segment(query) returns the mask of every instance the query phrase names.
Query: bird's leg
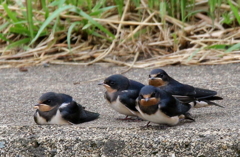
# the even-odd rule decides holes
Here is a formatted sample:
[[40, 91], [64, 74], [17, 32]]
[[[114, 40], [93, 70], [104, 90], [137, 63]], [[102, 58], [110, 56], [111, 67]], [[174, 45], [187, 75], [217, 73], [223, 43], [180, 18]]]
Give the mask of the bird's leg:
[[149, 127], [152, 126], [148, 124], [150, 124], [150, 120], [145, 126], [145, 127]]
[[144, 119], [142, 119], [139, 117], [137, 117], [136, 121], [144, 121]]
[[126, 118], [117, 118], [117, 120], [136, 120], [130, 117], [128, 119], [128, 116], [124, 117]]

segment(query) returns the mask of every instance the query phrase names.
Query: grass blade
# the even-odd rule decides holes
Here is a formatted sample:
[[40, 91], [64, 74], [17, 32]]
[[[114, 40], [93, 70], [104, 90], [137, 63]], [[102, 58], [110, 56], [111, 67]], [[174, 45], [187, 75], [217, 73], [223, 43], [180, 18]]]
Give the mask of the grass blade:
[[186, 21], [186, 19], [198, 13], [205, 13], [207, 11], [203, 10], [198, 10], [190, 12], [185, 16], [184, 21]]
[[214, 17], [214, 12], [216, 5], [216, 0], [210, 0], [209, 2], [208, 0], [209, 8], [209, 13], [211, 18], [213, 19]]
[[140, 0], [132, 0], [132, 1], [136, 7], [139, 7], [140, 5]]
[[8, 41], [9, 43], [10, 40], [6, 38], [4, 34], [0, 33], [0, 39], [6, 41]]
[[161, 22], [165, 24], [166, 20], [165, 22], [165, 17], [167, 12], [166, 11], [166, 2], [160, 2], [160, 8], [159, 13], [160, 11]]
[[16, 18], [15, 13], [16, 12], [12, 12], [8, 7], [6, 3], [4, 3], [3, 6], [4, 9], [11, 20], [15, 23], [19, 22], [20, 21]]
[[[29, 30], [23, 26], [23, 23], [26, 23], [26, 21], [22, 21], [18, 20], [15, 12], [11, 11], [8, 7], [6, 3], [5, 4], [4, 2], [3, 7], [6, 12], [8, 16], [11, 20], [13, 22], [10, 22], [14, 25], [11, 27], [10, 28], [10, 32], [22, 34], [27, 36], [31, 35], [29, 33]], [[3, 27], [5, 26], [0, 26]]]
[[238, 22], [239, 26], [240, 24], [240, 16], [238, 10], [239, 12], [238, 8], [234, 6], [230, 0], [228, 0], [228, 2], [232, 11], [233, 11], [233, 13]]
[[86, 0], [88, 8], [88, 10], [91, 10], [92, 8], [92, 0]]
[[110, 6], [108, 7], [102, 8], [91, 13], [88, 15], [95, 16], [100, 15], [102, 13], [116, 7], [117, 6]]
[[10, 23], [8, 22], [5, 23], [0, 26], [0, 31], [1, 31], [7, 27], [8, 27]]
[[70, 39], [71, 41], [71, 36], [73, 28], [78, 24], [79, 24], [79, 22], [76, 22], [72, 23], [68, 30], [67, 37], [68, 48], [71, 49], [71, 42]]
[[202, 49], [198, 49], [196, 50], [188, 57], [187, 61], [188, 63], [191, 59], [192, 61], [192, 58]]
[[12, 27], [11, 26], [10, 31], [11, 33], [15, 33], [20, 34], [26, 36], [30, 36], [29, 31], [28, 29], [23, 27], [18, 27], [17, 25]]
[[46, 0], [41, 0], [40, 2], [43, 9], [45, 13], [45, 19], [47, 19], [49, 15], [49, 11], [46, 4]]
[[102, 35], [92, 30], [88, 29], [87, 31], [89, 35], [90, 34], [107, 40], [111, 40]]
[[59, 14], [65, 10], [72, 8], [74, 6], [72, 6], [66, 5], [68, 6], [64, 6], [60, 8], [59, 8], [52, 13], [51, 16], [49, 16], [46, 20], [41, 26], [37, 34], [33, 40], [31, 41], [30, 45], [34, 43], [38, 38], [44, 29], [48, 26], [50, 22], [52, 22], [53, 19], [59, 16]]
[[93, 8], [92, 10], [93, 12], [97, 10], [99, 10], [100, 7], [104, 4], [106, 0], [99, 0], [101, 1], [96, 1], [97, 3]]
[[5, 49], [5, 50], [10, 49], [15, 47], [19, 47], [24, 44], [28, 43], [32, 40], [29, 38], [26, 38], [19, 40], [8, 45]]
[[222, 44], [217, 44], [219, 45], [214, 45], [205, 47], [205, 48], [210, 49], [225, 49], [230, 45]]
[[121, 17], [122, 16], [124, 4], [124, 1], [120, 0], [115, 0], [116, 5], [117, 4], [118, 13]]
[[181, 8], [181, 19], [184, 23], [185, 22], [186, 10], [186, 0], [181, 0], [180, 6]]
[[235, 50], [239, 50], [240, 48], [240, 43], [238, 43], [234, 45], [229, 48], [224, 52], [227, 53], [231, 52]]
[[93, 25], [91, 23], [87, 23], [87, 24], [83, 26], [82, 30], [84, 30], [89, 28]]
[[90, 16], [83, 11], [81, 10], [79, 13], [79, 14], [88, 20], [90, 20], [88, 21], [97, 27], [102, 31], [112, 38], [113, 39], [116, 37], [109, 31], [96, 21]]
[[28, 25], [30, 33], [30, 36], [32, 40], [34, 36], [34, 31], [33, 20], [32, 5], [32, 0], [26, 0], [27, 6], [27, 17]]

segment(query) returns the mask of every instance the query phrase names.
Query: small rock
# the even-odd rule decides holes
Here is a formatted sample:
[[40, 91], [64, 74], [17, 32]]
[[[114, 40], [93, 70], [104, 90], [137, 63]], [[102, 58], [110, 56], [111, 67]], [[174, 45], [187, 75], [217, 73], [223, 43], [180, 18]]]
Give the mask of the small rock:
[[28, 69], [25, 67], [19, 67], [19, 71], [24, 72], [28, 72]]
[[0, 149], [5, 147], [5, 142], [4, 141], [0, 141]]

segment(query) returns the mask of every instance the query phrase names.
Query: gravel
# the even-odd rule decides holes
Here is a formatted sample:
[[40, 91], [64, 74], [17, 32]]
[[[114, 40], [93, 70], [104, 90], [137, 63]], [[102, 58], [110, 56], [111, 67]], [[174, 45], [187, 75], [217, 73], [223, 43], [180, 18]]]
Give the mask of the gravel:
[[[0, 156], [96, 156], [94, 157], [103, 156], [109, 157], [114, 156], [169, 156], [173, 157], [184, 156], [240, 156], [240, 104], [240, 99], [239, 95], [240, 91], [240, 64], [235, 64], [204, 66], [173, 66], [163, 67], [169, 75], [182, 82], [190, 84], [199, 87], [211, 89], [218, 91], [218, 95], [225, 99], [217, 102], [226, 108], [222, 108], [214, 106], [192, 110], [193, 117], [195, 118], [196, 122], [183, 121], [176, 126], [171, 127], [161, 126], [154, 124], [151, 127], [145, 128], [146, 121], [122, 121], [115, 119], [125, 117], [111, 109], [103, 97], [104, 91], [103, 87], [96, 84], [104, 80], [102, 79], [96, 81], [86, 82], [93, 79], [105, 77], [125, 70], [125, 67], [117, 67], [106, 64], [97, 64], [95, 65], [86, 67], [78, 66], [54, 65], [47, 67], [42, 66], [34, 67], [29, 67], [27, 72], [22, 72], [15, 68], [9, 69], [0, 69], [0, 101]], [[34, 112], [33, 105], [36, 104], [41, 94], [49, 91], [66, 93], [73, 96], [75, 100], [87, 108], [87, 110], [94, 111], [100, 113], [100, 118], [94, 121], [77, 125], [66, 125], [62, 126], [52, 125], [39, 126], [34, 123], [33, 116]], [[124, 75], [143, 83], [147, 83], [148, 74], [151, 69], [133, 69]], [[74, 82], [84, 81], [79, 84], [74, 85]]]

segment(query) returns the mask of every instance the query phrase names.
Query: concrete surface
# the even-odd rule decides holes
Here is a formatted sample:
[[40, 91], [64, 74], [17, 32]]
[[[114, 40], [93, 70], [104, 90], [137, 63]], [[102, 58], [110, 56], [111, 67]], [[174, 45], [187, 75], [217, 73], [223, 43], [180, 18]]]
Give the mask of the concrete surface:
[[[217, 101], [226, 108], [215, 107], [215, 106], [205, 108], [195, 109], [191, 112], [197, 122], [182, 122], [178, 125], [173, 127], [163, 127], [153, 124], [153, 126], [148, 128], [144, 128], [146, 121], [135, 122], [121, 121], [115, 119], [124, 116], [117, 113], [109, 107], [103, 96], [105, 89], [96, 84], [104, 80], [102, 79], [91, 82], [82, 82], [74, 86], [73, 82], [85, 81], [108, 76], [125, 70], [125, 67], [116, 67], [103, 64], [97, 64], [89, 67], [75, 66], [53, 65], [46, 68], [42, 66], [28, 68], [28, 72], [21, 72], [17, 69], [0, 69], [0, 156], [173, 156], [199, 156], [203, 157], [208, 156], [240, 156], [240, 99], [239, 95], [240, 91], [240, 64], [236, 64], [205, 66], [181, 66], [161, 67], [177, 80], [200, 87], [212, 89], [218, 91], [218, 95], [223, 97], [224, 101]], [[43, 126], [39, 126], [34, 123], [33, 116], [34, 112], [33, 105], [36, 104], [41, 94], [50, 91], [66, 93], [73, 96], [75, 100], [85, 106], [88, 110], [100, 113], [100, 118], [94, 121], [82, 124], [69, 126], [59, 126], [55, 125]], [[148, 74], [151, 69], [133, 69], [124, 75], [143, 83], [147, 83]]]

